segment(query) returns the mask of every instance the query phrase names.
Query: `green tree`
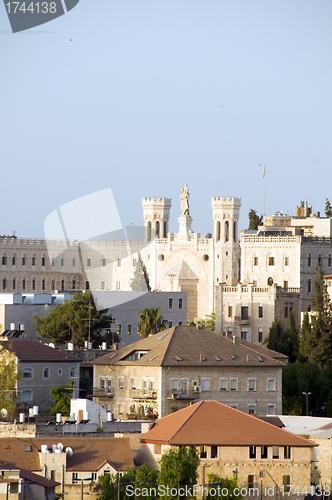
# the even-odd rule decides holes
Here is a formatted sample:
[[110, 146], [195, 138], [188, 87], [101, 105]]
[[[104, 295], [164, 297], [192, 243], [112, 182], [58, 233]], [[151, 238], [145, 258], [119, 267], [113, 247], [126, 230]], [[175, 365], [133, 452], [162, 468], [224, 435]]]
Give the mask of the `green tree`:
[[249, 219], [249, 225], [248, 229], [251, 230], [257, 230], [258, 228], [258, 226], [263, 225], [263, 215], [260, 216], [260, 218], [257, 214], [256, 210], [252, 209], [251, 208], [248, 215]]
[[5, 409], [9, 418], [11, 418], [16, 407], [17, 399], [17, 384], [23, 374], [17, 372], [17, 359], [14, 353], [10, 352], [10, 343], [9, 345], [9, 349], [6, 349], [2, 346], [0, 346], [0, 410]]
[[99, 475], [98, 480], [98, 493], [97, 500], [118, 500], [118, 477], [110, 474], [105, 474], [103, 475]]
[[[191, 487], [196, 484], [198, 473], [198, 467], [200, 460], [197, 452], [194, 447], [185, 447], [181, 446], [176, 450], [170, 449], [163, 454], [160, 460], [160, 472], [157, 479], [157, 484], [162, 486], [176, 489], [180, 486], [186, 486]], [[167, 500], [174, 498], [166, 494], [163, 498]]]
[[70, 403], [75, 385], [74, 381], [72, 381], [68, 384], [49, 389], [53, 403], [49, 409], [50, 414], [62, 413], [65, 417], [70, 415]]
[[137, 261], [134, 272], [134, 277], [130, 279], [130, 286], [132, 291], [151, 291], [151, 289], [149, 279], [149, 275], [148, 275], [146, 267], [142, 260], [140, 254]]
[[206, 315], [204, 322], [204, 327], [211, 331], [215, 331], [215, 312], [210, 313], [212, 314]]
[[166, 321], [162, 319], [160, 312], [160, 308], [149, 308], [151, 309], [146, 309], [140, 312], [139, 319], [138, 327], [139, 333], [142, 338], [145, 338], [151, 334], [154, 334], [166, 328]]
[[312, 302], [313, 309], [315, 313], [311, 315], [311, 323], [309, 320], [309, 315], [305, 313], [301, 329], [301, 335], [299, 353], [299, 357], [302, 362], [318, 363], [321, 367], [332, 366], [332, 319], [331, 304], [324, 279], [321, 264], [317, 264], [316, 275], [313, 287]]
[[34, 316], [34, 320], [37, 325], [37, 331], [38, 335], [52, 340], [56, 345], [63, 344], [67, 342], [73, 342], [76, 347], [83, 347], [85, 341], [90, 340], [96, 348], [104, 339], [101, 333], [104, 329], [108, 327], [111, 318], [105, 315], [107, 310], [97, 311], [91, 292], [80, 294], [74, 294], [72, 301], [65, 301], [63, 305], [58, 305], [45, 317], [40, 317]]
[[290, 362], [294, 362], [297, 360], [299, 348], [299, 337], [298, 332], [295, 325], [295, 313], [293, 309], [290, 313], [290, 325], [288, 329], [284, 329], [281, 324], [278, 320], [274, 320], [270, 328], [269, 333], [263, 342], [263, 345], [272, 350], [279, 352], [288, 356]]
[[325, 211], [325, 216], [331, 218], [332, 216], [332, 207], [327, 197], [326, 199], [325, 208], [324, 213]]
[[[97, 500], [118, 500], [119, 478], [120, 480], [120, 500], [127, 500], [135, 498], [143, 498], [147, 500], [157, 500], [159, 495], [154, 495], [153, 489], [157, 490], [156, 482], [159, 471], [156, 469], [146, 464], [143, 464], [136, 469], [134, 467], [127, 469], [126, 473], [121, 477], [112, 475], [99, 476], [98, 484], [99, 488], [99, 492]], [[133, 495], [133, 489], [138, 489], [142, 494], [138, 497]]]
[[[235, 475], [231, 478], [226, 477], [222, 478], [214, 473], [208, 473], [208, 484], [206, 485], [209, 490], [208, 494], [206, 496], [206, 500], [233, 500], [237, 499], [241, 500], [243, 497], [240, 495], [234, 495], [234, 489], [239, 487]], [[221, 495], [213, 494], [218, 492], [217, 488], [219, 485]]]
[[311, 392], [308, 401], [309, 413], [318, 416], [328, 416], [328, 412], [331, 412], [331, 407], [326, 404], [331, 398], [332, 393], [330, 384], [331, 370], [322, 367], [315, 363], [304, 363], [295, 362], [287, 365], [283, 368], [282, 375], [282, 385], [283, 413], [293, 415], [306, 415], [306, 396], [302, 392]]

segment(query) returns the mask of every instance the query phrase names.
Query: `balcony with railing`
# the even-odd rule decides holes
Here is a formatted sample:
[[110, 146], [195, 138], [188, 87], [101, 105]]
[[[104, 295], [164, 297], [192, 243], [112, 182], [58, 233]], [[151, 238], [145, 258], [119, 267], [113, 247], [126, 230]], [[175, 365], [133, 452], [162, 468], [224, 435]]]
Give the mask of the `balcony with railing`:
[[129, 389], [129, 397], [133, 399], [157, 399], [157, 391], [153, 389], [140, 389], [133, 388]]
[[95, 388], [94, 386], [92, 396], [95, 397], [100, 397], [113, 398], [114, 396], [114, 388], [110, 387], [102, 388]]
[[199, 388], [195, 388], [190, 390], [184, 388], [176, 390], [174, 389], [169, 392], [167, 396], [167, 399], [181, 400], [190, 400], [197, 399], [199, 396]]

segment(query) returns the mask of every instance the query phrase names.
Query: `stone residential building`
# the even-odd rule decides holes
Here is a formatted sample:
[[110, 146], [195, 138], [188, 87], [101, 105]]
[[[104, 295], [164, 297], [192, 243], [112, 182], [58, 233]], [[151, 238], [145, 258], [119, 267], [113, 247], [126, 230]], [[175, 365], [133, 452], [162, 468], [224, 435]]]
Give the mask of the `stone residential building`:
[[245, 341], [237, 342], [235, 338], [230, 339], [204, 329], [198, 329], [194, 327], [176, 326], [101, 357], [94, 361], [94, 400], [103, 405], [106, 411], [111, 411], [116, 419], [132, 418], [132, 414], [151, 414], [162, 417], [202, 399], [211, 398], [253, 414], [273, 414], [282, 412], [282, 368], [285, 362], [285, 356]]
[[24, 404], [27, 408], [35, 406], [39, 406], [39, 411], [46, 411], [52, 404], [50, 389], [61, 385], [65, 385], [72, 381], [76, 384], [73, 390], [74, 397], [78, 397], [79, 389], [79, 376], [80, 360], [71, 355], [34, 340], [11, 339], [1, 341], [1, 346], [15, 355], [17, 359], [17, 369], [22, 375], [17, 384], [18, 399], [18, 403]]
[[134, 465], [128, 438], [108, 438], [68, 437], [58, 436], [60, 437], [26, 438], [0, 438], [0, 472], [4, 464], [10, 463], [12, 467], [21, 468], [38, 476], [45, 481], [52, 481], [54, 486], [56, 480], [56, 493], [63, 495], [63, 500], [79, 500], [89, 494], [90, 500], [96, 500], [98, 493], [92, 486], [98, 482], [98, 476], [106, 474], [121, 474]]
[[289, 327], [289, 322], [290, 312], [294, 309], [296, 325], [300, 325], [301, 321], [300, 308], [300, 288], [283, 288], [276, 285], [263, 287], [254, 287], [251, 282], [247, 285], [239, 284], [235, 287], [224, 285], [220, 285], [216, 287], [215, 298], [215, 323], [217, 332], [222, 331], [230, 333], [244, 339], [257, 343], [261, 343], [268, 334], [272, 323], [276, 319], [280, 321], [281, 325], [285, 328]]
[[[260, 499], [292, 497], [304, 499], [305, 491], [310, 494], [310, 487], [315, 476], [314, 471], [315, 464], [312, 460], [313, 451], [316, 446], [314, 442], [286, 431], [266, 422], [216, 401], [203, 400], [174, 414], [158, 419], [149, 431], [141, 436], [141, 450], [137, 460], [157, 467], [162, 454], [169, 449], [176, 449], [180, 446], [195, 446], [200, 456], [198, 486], [207, 482], [207, 473], [214, 473], [221, 477], [231, 477], [235, 474], [240, 488], [243, 488], [248, 498]], [[298, 488], [296, 496], [289, 495], [291, 485]]]
[[0, 500], [46, 500], [56, 500], [55, 487], [60, 485], [55, 481], [22, 469], [18, 469], [0, 464]]

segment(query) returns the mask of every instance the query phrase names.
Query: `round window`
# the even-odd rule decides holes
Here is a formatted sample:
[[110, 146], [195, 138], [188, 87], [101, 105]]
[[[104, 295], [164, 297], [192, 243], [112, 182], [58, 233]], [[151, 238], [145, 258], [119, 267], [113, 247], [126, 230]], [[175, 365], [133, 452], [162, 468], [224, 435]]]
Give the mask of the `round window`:
[[206, 254], [203, 255], [203, 260], [206, 261], [210, 260], [209, 259], [209, 256]]
[[165, 260], [164, 259], [164, 255], [163, 254], [159, 254], [158, 259], [161, 261]]

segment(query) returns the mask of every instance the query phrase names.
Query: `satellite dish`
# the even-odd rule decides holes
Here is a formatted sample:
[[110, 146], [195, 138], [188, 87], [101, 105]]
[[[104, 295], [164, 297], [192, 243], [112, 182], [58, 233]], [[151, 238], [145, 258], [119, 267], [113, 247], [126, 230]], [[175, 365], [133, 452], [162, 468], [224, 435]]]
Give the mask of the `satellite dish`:
[[0, 413], [2, 418], [6, 418], [8, 416], [8, 412], [6, 408], [2, 408]]
[[55, 344], [53, 343], [49, 343], [49, 347], [54, 348], [55, 348]]
[[73, 453], [73, 449], [71, 447], [67, 447], [65, 450], [66, 454], [69, 456], [67, 457], [72, 457], [74, 452]]
[[57, 447], [59, 450], [63, 450], [64, 446], [60, 441], [57, 445]]

